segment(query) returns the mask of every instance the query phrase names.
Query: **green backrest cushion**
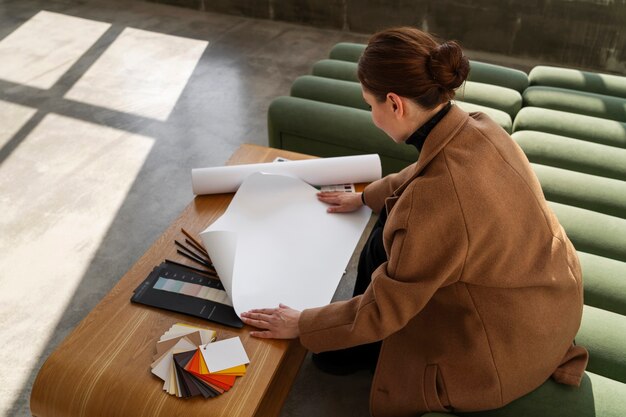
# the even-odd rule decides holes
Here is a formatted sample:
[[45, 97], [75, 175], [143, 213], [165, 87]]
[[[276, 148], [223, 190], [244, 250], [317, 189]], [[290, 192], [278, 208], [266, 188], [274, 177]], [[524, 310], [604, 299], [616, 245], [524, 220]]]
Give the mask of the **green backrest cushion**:
[[530, 161], [535, 163], [552, 166], [574, 171], [626, 181], [626, 149], [619, 148], [553, 134], [528, 130], [513, 132], [512, 137], [520, 146]]
[[[467, 80], [483, 83], [495, 85], [512, 89], [521, 93], [528, 87], [529, 83], [527, 74], [522, 71], [498, 65], [490, 64], [474, 60], [470, 60], [470, 73]], [[332, 49], [329, 55], [330, 59], [357, 63], [366, 45], [353, 43], [338, 43]]]
[[535, 107], [524, 107], [518, 113], [514, 121], [513, 128], [514, 132], [525, 130], [529, 130], [545, 132], [583, 140], [622, 148], [626, 148], [626, 123], [595, 117], [582, 115], [568, 112]]
[[455, 98], [458, 100], [488, 107], [503, 111], [510, 115], [513, 119], [521, 108], [522, 104], [522, 98], [520, 93], [512, 89], [499, 86], [472, 81], [466, 81], [461, 87], [457, 89]]
[[625, 219], [626, 215], [626, 182], [614, 179], [591, 175], [550, 166], [537, 164], [531, 164], [541, 184], [546, 200], [594, 211]]
[[548, 86], [583, 91], [605, 95], [626, 98], [626, 77], [615, 75], [604, 74], [573, 69], [548, 66], [537, 66], [532, 69], [528, 76], [530, 85]]
[[523, 100], [524, 106], [530, 106], [546, 108], [608, 119], [618, 121], [623, 123], [626, 122], [626, 99], [617, 97], [553, 87], [537, 86], [532, 86], [525, 90], [523, 94]]
[[[295, 97], [305, 98], [311, 100], [351, 107], [369, 111], [369, 105], [363, 100], [360, 84], [353, 82], [309, 75], [305, 75], [300, 77], [293, 83], [290, 94]], [[474, 104], [470, 105], [459, 102], [459, 106], [468, 112], [477, 111], [481, 111], [490, 116], [494, 121], [502, 126], [507, 132], [511, 132], [512, 126], [512, 121], [510, 116], [506, 112], [488, 107]], [[505, 90], [510, 93], [517, 94], [515, 91], [499, 87], [487, 86], [493, 89]], [[465, 92], [464, 98], [469, 98], [469, 93]]]
[[488, 107], [482, 106], [477, 104], [471, 103], [466, 102], [455, 99], [455, 103], [463, 110], [469, 113], [477, 112], [481, 112], [487, 115], [495, 122], [501, 126], [506, 132], [511, 133], [512, 129], [512, 121], [510, 116], [506, 113], [500, 110], [495, 109]]
[[291, 96], [356, 108], [364, 110], [369, 110], [369, 105], [363, 100], [360, 84], [354, 82], [314, 76], [306, 75], [297, 78], [292, 85], [290, 92]]
[[359, 82], [357, 74], [357, 65], [352, 62], [329, 59], [324, 59], [314, 63], [312, 70], [312, 75], [329, 78], [347, 81]]
[[342, 42], [333, 46], [330, 52], [329, 57], [332, 59], [353, 62], [358, 62], [358, 61], [366, 46], [365, 44], [344, 42]]
[[383, 175], [398, 171], [417, 160], [418, 154], [414, 147], [409, 145], [397, 145], [382, 131], [373, 124], [369, 111], [295, 97], [277, 97], [270, 105], [268, 112], [268, 123], [269, 143], [271, 147], [305, 153], [324, 157], [376, 153], [380, 155], [383, 168]]
[[[509, 114], [513, 119], [522, 106], [522, 98], [519, 92], [510, 88], [506, 88], [501, 86], [469, 80], [456, 90], [456, 99], [462, 101], [476, 104], [492, 108], [503, 111]], [[344, 61], [328, 60], [321, 60], [314, 64], [312, 72], [313, 76], [339, 80], [344, 81], [352, 81], [358, 84], [358, 78], [356, 74], [356, 64]]]
[[498, 65], [491, 64], [473, 60], [470, 60], [470, 72], [467, 80], [478, 82], [496, 85], [503, 87], [509, 88], [521, 93], [528, 87], [529, 83], [527, 74], [522, 71]]
[[577, 250], [621, 261], [626, 263], [626, 219], [608, 215], [581, 208], [554, 202], [549, 202], [550, 206], [554, 211], [565, 231]]

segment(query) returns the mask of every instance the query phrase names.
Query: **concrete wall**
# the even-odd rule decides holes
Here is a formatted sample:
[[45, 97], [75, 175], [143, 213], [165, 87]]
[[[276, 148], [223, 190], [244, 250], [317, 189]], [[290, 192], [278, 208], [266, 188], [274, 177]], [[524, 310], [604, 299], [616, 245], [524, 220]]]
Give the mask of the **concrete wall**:
[[465, 48], [476, 51], [528, 59], [532, 61], [626, 74], [626, 0], [151, 0], [161, 3], [173, 4], [202, 10], [292, 22], [351, 31], [359, 33], [370, 33], [383, 28], [399, 25], [412, 25], [429, 31], [443, 38], [459, 40]]

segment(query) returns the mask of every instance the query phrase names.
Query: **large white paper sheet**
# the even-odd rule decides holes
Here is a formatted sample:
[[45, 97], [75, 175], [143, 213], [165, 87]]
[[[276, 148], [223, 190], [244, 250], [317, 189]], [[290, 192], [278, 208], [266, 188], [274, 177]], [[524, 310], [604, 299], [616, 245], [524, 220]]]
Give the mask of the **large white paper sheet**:
[[294, 176], [311, 185], [323, 185], [351, 183], [371, 182], [380, 179], [382, 175], [380, 157], [376, 154], [316, 159], [270, 163], [240, 165], [197, 169], [192, 169], [192, 186], [194, 194], [198, 195], [235, 192], [247, 177], [256, 172], [261, 172]]
[[239, 188], [226, 212], [203, 232], [201, 236], [237, 314], [256, 308], [276, 307], [282, 303], [299, 310], [325, 305], [330, 302], [357, 243], [371, 215], [371, 209], [364, 207], [352, 213], [328, 213], [326, 204], [319, 201], [316, 196], [317, 190], [298, 178], [257, 172], [249, 176]]

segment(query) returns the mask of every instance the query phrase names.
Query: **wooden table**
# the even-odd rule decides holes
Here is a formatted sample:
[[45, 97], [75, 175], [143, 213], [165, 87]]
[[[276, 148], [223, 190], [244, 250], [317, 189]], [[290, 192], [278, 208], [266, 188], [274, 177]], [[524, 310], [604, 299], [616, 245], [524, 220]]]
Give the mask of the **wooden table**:
[[[307, 351], [296, 341], [251, 339], [248, 327], [236, 329], [184, 315], [130, 303], [132, 292], [146, 277], [152, 269], [166, 258], [184, 261], [176, 252], [174, 240], [182, 237], [181, 226], [196, 236], [223, 213], [232, 199], [233, 194], [197, 196], [179, 217], [156, 241], [110, 292], [59, 346], [50, 356], [40, 370], [33, 387], [30, 403], [32, 415], [36, 417], [155, 416], [274, 416], [278, 415]], [[250, 358], [250, 364], [246, 375], [238, 379], [230, 391], [216, 398], [206, 400], [200, 397], [184, 400], [169, 395], [162, 391], [162, 381], [151, 374], [150, 367], [157, 339], [176, 322], [184, 322], [215, 329], [219, 340], [234, 336], [240, 337]], [[242, 145], [228, 161], [229, 165], [272, 161], [278, 156], [290, 159], [307, 159], [311, 156], [253, 145]]]

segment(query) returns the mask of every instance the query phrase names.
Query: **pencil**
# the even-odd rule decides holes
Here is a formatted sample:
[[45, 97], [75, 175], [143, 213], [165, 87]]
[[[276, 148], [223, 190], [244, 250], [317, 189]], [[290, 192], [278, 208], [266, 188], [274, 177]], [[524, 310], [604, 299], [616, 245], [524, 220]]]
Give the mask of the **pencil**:
[[206, 257], [210, 259], [207, 252], [205, 251], [203, 247], [199, 247], [192, 241], [187, 238], [185, 238], [185, 242], [192, 247], [200, 252]]
[[200, 253], [197, 252], [184, 245], [176, 240], [174, 240], [176, 246], [177, 246], [191, 255], [192, 255], [209, 263], [210, 263], [210, 259], [207, 258], [204, 254]]
[[193, 241], [197, 249], [199, 250], [208, 256], [209, 256], [208, 253], [201, 243], [197, 241], [194, 237], [183, 228], [181, 228], [182, 233], [186, 236], [192, 241]]
[[180, 250], [177, 250], [177, 253], [205, 267], [210, 268], [210, 265], [204, 261], [198, 258]]
[[174, 261], [165, 258], [165, 262], [189, 269], [195, 272], [197, 272], [206, 275], [211, 278], [219, 280], [219, 277], [215, 274], [214, 274], [209, 271], [204, 270], [187, 265]]
[[204, 266], [208, 268], [211, 272], [216, 273], [216, 271], [213, 265], [210, 261], [210, 259], [208, 259], [204, 258], [188, 248], [183, 245], [179, 242], [175, 240], [175, 245], [182, 249], [182, 252], [186, 253], [189, 257], [193, 258], [196, 262], [200, 263]]

